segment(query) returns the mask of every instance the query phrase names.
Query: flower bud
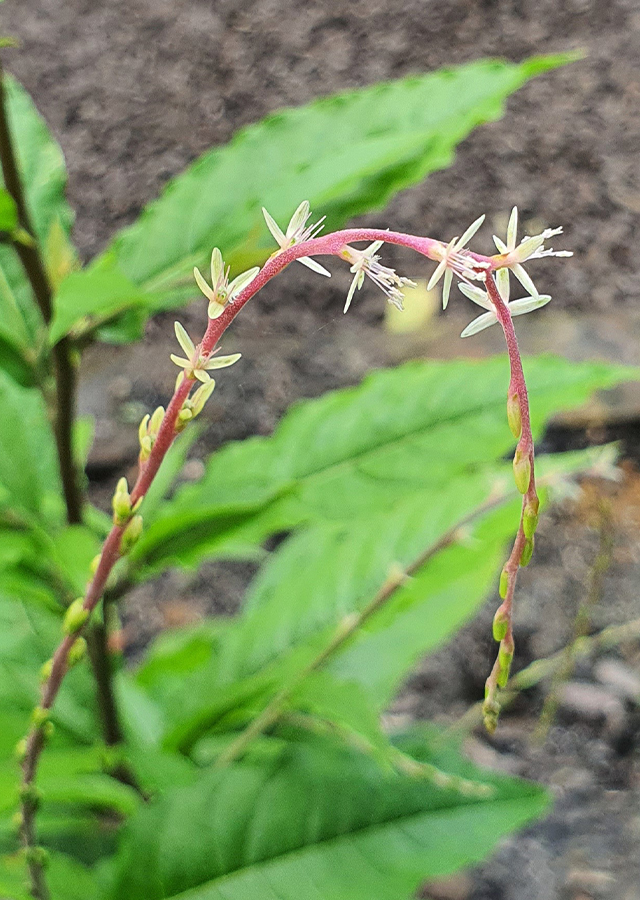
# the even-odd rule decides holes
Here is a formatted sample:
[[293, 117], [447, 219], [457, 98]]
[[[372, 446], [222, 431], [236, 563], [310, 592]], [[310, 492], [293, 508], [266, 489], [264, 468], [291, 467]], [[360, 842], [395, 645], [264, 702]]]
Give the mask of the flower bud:
[[509, 679], [510, 670], [513, 659], [513, 650], [505, 649], [503, 643], [499, 650], [498, 656], [499, 670], [497, 678], [498, 687], [505, 688]]
[[65, 613], [63, 621], [63, 630], [66, 635], [71, 635], [77, 633], [83, 626], [89, 617], [89, 610], [84, 608], [84, 598], [78, 598], [69, 606]]
[[14, 756], [18, 763], [22, 763], [26, 757], [27, 751], [27, 742], [26, 738], [21, 738], [16, 744], [14, 750]]
[[36, 785], [32, 783], [20, 785], [19, 796], [21, 802], [25, 807], [29, 807], [33, 809], [37, 809], [42, 798], [42, 793]]
[[86, 641], [81, 636], [74, 641], [68, 653], [67, 663], [70, 668], [76, 665], [85, 657], [87, 649]]
[[496, 730], [500, 711], [500, 705], [495, 698], [489, 697], [484, 701], [482, 709], [484, 726], [489, 734], [493, 734]]
[[521, 438], [522, 428], [522, 419], [520, 402], [519, 397], [517, 392], [510, 392], [507, 401], [507, 417], [509, 426], [513, 436], [517, 439]]
[[40, 670], [40, 683], [46, 683], [51, 676], [52, 671], [53, 667], [53, 659], [48, 659], [42, 666]]
[[509, 574], [505, 566], [501, 573], [499, 583], [499, 596], [504, 600], [507, 595], [509, 584]]
[[112, 503], [114, 512], [113, 521], [115, 525], [121, 527], [127, 523], [131, 516], [131, 502], [126, 478], [122, 477], [118, 483], [113, 498]]
[[46, 849], [40, 846], [29, 846], [24, 849], [25, 860], [29, 864], [37, 867], [43, 869], [47, 867], [49, 863], [49, 855]]
[[517, 489], [521, 494], [525, 494], [529, 488], [531, 477], [531, 463], [527, 452], [518, 447], [515, 453], [513, 463], [514, 478]]
[[33, 710], [31, 716], [31, 724], [37, 729], [41, 729], [48, 721], [50, 713], [49, 709], [41, 706], [36, 706]]
[[536, 498], [526, 503], [523, 513], [523, 519], [522, 523], [523, 531], [527, 539], [533, 539], [538, 523], [538, 516], [539, 502]]
[[122, 555], [126, 555], [137, 542], [142, 533], [143, 527], [143, 520], [141, 515], [135, 515], [130, 521], [123, 534], [120, 547], [120, 551]]
[[154, 438], [157, 437], [161, 424], [165, 414], [165, 410], [163, 406], [158, 406], [151, 417], [148, 430], [150, 435]]
[[208, 383], [201, 385], [196, 391], [190, 401], [191, 405], [192, 416], [194, 417], [199, 415], [213, 392], [215, 387], [215, 380], [211, 379]]
[[509, 626], [509, 618], [502, 605], [497, 611], [494, 617], [493, 624], [493, 637], [496, 642], [501, 642], [507, 634]]
[[101, 558], [102, 554], [100, 553], [93, 558], [90, 564], [90, 571], [92, 575], [95, 575], [97, 571]]
[[529, 563], [532, 557], [533, 552], [534, 548], [534, 538], [526, 539], [521, 555], [520, 564], [522, 567], [526, 567]]

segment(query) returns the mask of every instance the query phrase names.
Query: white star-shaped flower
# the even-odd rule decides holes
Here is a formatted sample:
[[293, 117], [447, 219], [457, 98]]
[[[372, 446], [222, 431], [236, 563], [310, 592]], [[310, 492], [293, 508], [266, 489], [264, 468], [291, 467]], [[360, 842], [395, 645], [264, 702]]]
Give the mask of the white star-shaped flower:
[[469, 240], [473, 237], [484, 221], [486, 215], [482, 215], [473, 222], [460, 238], [455, 237], [446, 245], [440, 243], [440, 260], [436, 269], [428, 282], [427, 290], [431, 291], [444, 275], [442, 295], [443, 310], [447, 307], [454, 273], [465, 282], [481, 279], [482, 273], [477, 272], [478, 268], [487, 268], [488, 264], [478, 262], [464, 249]]
[[352, 247], [346, 247], [342, 252], [343, 257], [352, 263], [350, 270], [354, 275], [348, 293], [343, 313], [347, 313], [356, 289], [360, 290], [364, 282], [366, 275], [383, 291], [389, 301], [399, 309], [403, 309], [404, 296], [401, 289], [405, 286], [416, 287], [415, 283], [409, 279], [397, 275], [395, 270], [384, 266], [379, 263], [380, 257], [376, 255], [376, 251], [383, 245], [384, 241], [380, 240], [374, 242], [362, 251]]
[[195, 378], [206, 384], [210, 380], [209, 371], [233, 365], [242, 355], [238, 353], [225, 356], [215, 356], [211, 354], [205, 358], [200, 355], [188, 334], [182, 325], [176, 321], [174, 326], [177, 339], [186, 357], [182, 358], [174, 354], [170, 355], [171, 360], [178, 366], [185, 370], [185, 375], [190, 378]]
[[[287, 227], [287, 232], [283, 232], [268, 211], [263, 207], [262, 212], [269, 230], [279, 246], [281, 251], [288, 249], [296, 244], [302, 243], [315, 237], [323, 227], [325, 216], [313, 225], [307, 226], [306, 223], [311, 214], [308, 201], [303, 201], [295, 211]], [[302, 257], [297, 260], [308, 268], [317, 273], [330, 277], [331, 273], [316, 261], [308, 257]]]
[[573, 255], [571, 251], [555, 251], [551, 248], [544, 249], [544, 242], [553, 236], [562, 233], [563, 228], [546, 229], [541, 233], [533, 237], [525, 236], [518, 246], [516, 242], [518, 220], [518, 209], [514, 207], [511, 213], [507, 230], [507, 238], [506, 245], [498, 236], [493, 236], [494, 243], [501, 254], [508, 255], [509, 259], [505, 262], [505, 266], [497, 271], [496, 282], [501, 295], [505, 299], [505, 292], [508, 299], [509, 268], [532, 297], [538, 297], [538, 292], [532, 280], [521, 264], [528, 260], [552, 256], [561, 257], [569, 257]]
[[221, 252], [218, 248], [214, 248], [211, 257], [211, 277], [212, 283], [210, 287], [196, 266], [193, 271], [194, 277], [199, 288], [209, 302], [208, 311], [208, 317], [213, 319], [221, 315], [226, 305], [233, 302], [234, 298], [260, 273], [260, 267], [254, 267], [240, 274], [229, 283], [229, 267], [225, 268]]

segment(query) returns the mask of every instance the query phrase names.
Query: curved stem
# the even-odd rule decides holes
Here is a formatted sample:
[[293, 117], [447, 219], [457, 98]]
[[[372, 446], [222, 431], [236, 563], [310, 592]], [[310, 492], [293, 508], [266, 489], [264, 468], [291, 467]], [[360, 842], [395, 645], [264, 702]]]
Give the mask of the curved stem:
[[[348, 259], [348, 242], [380, 240], [408, 247], [431, 259], [439, 259], [444, 245], [432, 239], [377, 229], [348, 229], [295, 245], [272, 256], [249, 285], [226, 307], [218, 318], [209, 320], [203, 340], [197, 349], [200, 355], [207, 356], [213, 351], [218, 340], [241, 309], [263, 286], [297, 258], [312, 255], [333, 255]], [[36, 851], [35, 818], [36, 804], [33, 800], [38, 762], [45, 743], [47, 716], [56, 698], [69, 665], [69, 654], [82, 628], [64, 636], [51, 661], [51, 671], [42, 688], [40, 705], [26, 740], [23, 760], [22, 803], [22, 838], [27, 850]], [[145, 495], [174, 439], [182, 428], [179, 416], [196, 380], [185, 373], [179, 381], [160, 425], [148, 457], [140, 466], [136, 482], [130, 494], [130, 504], [134, 512]], [[115, 523], [105, 541], [96, 572], [90, 583], [81, 605], [89, 616], [103, 595], [108, 577], [121, 555], [121, 544], [126, 525]], [[36, 853], [31, 853], [30, 864], [32, 891], [39, 900], [47, 900], [48, 894], [43, 882], [42, 863], [38, 864]], [[402, 581], [391, 580], [357, 618], [359, 622], [381, 606]], [[349, 637], [358, 622], [354, 621], [342, 626], [322, 655], [319, 664]], [[488, 272], [505, 263], [494, 258], [469, 253], [469, 258], [480, 263], [479, 272]], [[272, 715], [265, 712], [259, 727]], [[420, 565], [426, 560], [424, 555], [415, 565]]]

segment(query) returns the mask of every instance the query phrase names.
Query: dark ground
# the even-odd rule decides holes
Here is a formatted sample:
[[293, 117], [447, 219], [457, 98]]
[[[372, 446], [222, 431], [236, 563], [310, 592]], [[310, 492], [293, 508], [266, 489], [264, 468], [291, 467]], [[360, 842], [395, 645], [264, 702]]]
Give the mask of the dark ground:
[[[19, 36], [23, 50], [4, 54], [8, 67], [27, 86], [64, 149], [70, 172], [69, 197], [77, 212], [75, 237], [82, 255], [88, 259], [193, 157], [279, 106], [299, 104], [321, 94], [494, 54], [518, 61], [529, 54], [583, 48], [586, 60], [533, 81], [509, 101], [505, 119], [475, 132], [461, 147], [453, 166], [395, 200], [375, 223], [447, 238], [485, 211], [493, 230], [503, 230], [509, 208], [516, 203], [529, 227], [563, 224], [574, 259], [537, 264], [536, 281], [554, 296], [553, 309], [519, 328], [526, 350], [555, 349], [574, 358], [597, 356], [640, 364], [640, 258], [635, 251], [640, 222], [640, 0], [512, 0], [437, 0], [353, 0], [349, 3], [272, 0], [201, 2], [194, 0], [31, 0], [9, 0], [1, 6], [2, 32]], [[506, 717], [494, 741], [472, 737], [469, 752], [479, 761], [537, 778], [551, 785], [559, 798], [549, 819], [509, 841], [486, 866], [429, 890], [428, 896], [448, 900], [640, 900], [640, 755], [639, 747], [640, 649], [635, 640], [593, 662], [580, 664], [558, 696], [559, 713], [544, 742], [533, 738], [544, 695], [539, 689]], [[347, 319], [340, 314], [348, 276], [319, 284], [298, 268], [240, 316], [226, 347], [244, 352], [243, 371], [226, 378], [214, 397], [203, 452], [230, 438], [269, 432], [291, 400], [357, 381], [369, 368], [422, 354], [445, 356], [501, 350], [497, 333], [461, 344], [456, 336], [472, 315], [458, 294], [457, 309], [410, 335], [390, 335], [382, 326], [382, 299], [365, 290]], [[543, 519], [535, 561], [520, 581], [518, 621], [521, 663], [553, 651], [570, 639], [579, 606], [592, 592], [591, 622], [594, 628], [639, 617], [640, 489], [631, 464], [620, 483], [589, 487], [581, 499], [559, 505]], [[143, 347], [89, 355], [84, 370], [80, 406], [99, 418], [91, 469], [97, 501], [109, 496], [116, 477], [135, 461], [135, 426], [142, 413], [169, 395], [174, 375], [165, 360], [173, 342], [168, 318], [150, 324]], [[235, 609], [248, 575], [247, 568], [216, 565], [194, 582], [173, 574], [152, 597], [142, 590], [130, 601], [126, 633], [133, 650], [159, 628], [183, 622], [212, 609]], [[489, 661], [490, 607], [450, 650], [458, 661], [456, 678], [441, 679], [438, 658], [425, 662], [390, 718], [398, 725], [408, 716], [455, 716], [476, 699]], [[632, 390], [611, 399], [585, 437], [623, 436], [631, 457], [638, 459], [640, 399]], [[564, 445], [585, 439], [584, 422], [561, 423], [550, 437]], [[602, 583], [593, 587], [593, 565], [605, 536], [613, 543]], [[201, 306], [180, 316], [196, 333], [205, 315]], [[189, 475], [197, 478], [200, 463], [192, 461]]]

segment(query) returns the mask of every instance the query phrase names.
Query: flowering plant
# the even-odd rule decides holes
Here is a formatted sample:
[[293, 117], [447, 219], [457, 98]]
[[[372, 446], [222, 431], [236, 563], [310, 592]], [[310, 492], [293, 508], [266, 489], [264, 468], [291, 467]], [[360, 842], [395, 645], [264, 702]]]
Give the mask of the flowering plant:
[[[542, 811], [547, 799], [538, 787], [479, 772], [441, 732], [426, 727], [389, 737], [379, 719], [418, 656], [441, 644], [483, 600], [514, 525], [502, 460], [513, 440], [503, 428], [503, 362], [414, 364], [373, 374], [359, 387], [296, 407], [272, 437], [232, 445], [209, 457], [200, 483], [180, 486], [166, 499], [216, 384], [211, 373], [238, 363], [240, 355], [219, 350], [222, 337], [242, 307], [293, 261], [328, 277], [318, 257], [334, 256], [351, 269], [345, 312], [369, 278], [396, 307], [412, 282], [380, 262], [385, 242], [405, 246], [437, 264], [429, 285], [443, 278], [443, 307], [457, 278], [462, 291], [485, 310], [466, 335], [499, 321], [506, 338], [511, 374], [507, 392], [507, 418], [517, 444], [512, 469], [521, 498], [518, 533], [500, 580], [501, 605], [493, 623], [499, 654], [486, 686], [485, 723], [494, 729], [514, 650], [512, 614], [516, 573], [531, 557], [538, 512], [532, 441], [546, 414], [624, 376], [617, 367], [577, 367], [552, 359], [528, 362], [529, 383], [540, 393], [533, 422], [512, 317], [545, 304], [522, 264], [555, 252], [543, 246], [554, 230], [516, 242], [516, 211], [495, 257], [475, 253], [467, 247], [482, 219], [450, 243], [399, 232], [341, 226], [443, 161], [427, 147], [451, 147], [527, 77], [564, 62], [565, 57], [535, 60], [518, 66], [493, 61], [321, 102], [262, 123], [188, 171], [98, 258], [82, 270], [71, 242], [61, 154], [25, 94], [11, 79], [0, 84], [0, 153], [5, 189], [1, 194], [0, 389], [4, 425], [0, 435], [0, 611], [5, 626], [0, 656], [0, 755], [16, 743], [22, 784], [0, 782], [0, 894], [24, 900], [20, 871], [26, 859], [30, 895], [40, 900], [85, 897], [119, 900], [325, 896], [410, 896], [421, 878], [440, 875], [480, 858], [505, 833]], [[192, 296], [192, 274], [207, 303], [207, 326], [199, 343], [176, 321], [176, 387], [167, 405], [144, 415], [138, 427], [138, 471], [134, 485], [119, 477], [108, 518], [86, 500], [80, 469], [88, 441], [73, 417], [78, 355], [91, 340], [129, 340], [138, 335], [146, 316]], [[266, 538], [289, 534], [254, 579], [242, 614], [164, 635], [137, 668], [123, 666], [117, 643], [117, 601], [134, 584], [176, 565], [188, 567], [222, 554], [263, 559]], [[274, 170], [279, 159], [311, 183], [318, 148], [306, 136], [329, 117], [320, 191], [333, 198], [315, 224], [294, 177]], [[420, 119], [424, 98], [463, 96], [466, 82], [483, 87], [443, 125]], [[266, 160], [273, 162], [263, 198], [241, 174]], [[332, 134], [339, 134], [333, 185], [326, 184]], [[388, 172], [389, 139], [407, 163]], [[207, 279], [198, 269], [220, 230]], [[529, 295], [509, 300], [511, 273]], [[264, 213], [267, 229], [253, 221], [263, 202], [278, 214]], [[346, 134], [357, 148], [342, 172]], [[12, 129], [31, 138], [15, 151]], [[380, 126], [392, 133], [379, 147]], [[238, 178], [218, 179], [236, 166]]]

